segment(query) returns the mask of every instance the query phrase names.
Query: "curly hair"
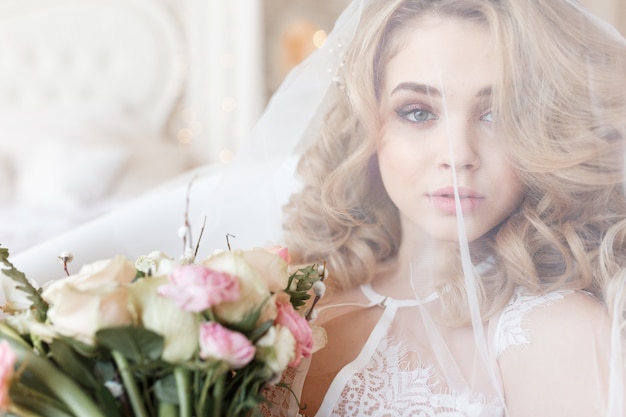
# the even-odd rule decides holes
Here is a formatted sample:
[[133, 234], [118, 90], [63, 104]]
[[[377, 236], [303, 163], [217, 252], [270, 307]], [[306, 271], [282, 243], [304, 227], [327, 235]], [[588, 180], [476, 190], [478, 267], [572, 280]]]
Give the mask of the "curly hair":
[[[490, 30], [498, 44], [498, 77], [493, 84], [492, 110], [496, 117], [495, 125], [527, 190], [521, 204], [503, 223], [471, 245], [475, 263], [489, 259], [495, 266], [482, 273], [478, 282], [483, 312], [489, 316], [501, 309], [518, 286], [538, 294], [557, 289], [587, 289], [601, 299], [608, 300], [607, 289], [615, 279], [626, 274], [626, 204], [624, 185], [624, 140], [626, 135], [626, 48], [623, 39], [591, 21], [579, 7], [564, 0], [395, 0], [373, 2], [365, 13], [346, 57], [342, 73], [346, 85], [333, 91], [319, 138], [300, 160], [299, 172], [306, 186], [285, 206], [288, 243], [297, 259], [304, 261], [325, 258], [339, 287], [350, 287], [370, 281], [376, 274], [392, 270], [402, 236], [398, 212], [383, 188], [377, 165], [375, 144], [381, 123], [378, 114], [379, 89], [387, 62], [402, 48], [406, 33], [419, 26], [421, 16], [427, 13], [472, 21]], [[468, 320], [462, 273], [457, 274], [440, 293], [456, 322]]]

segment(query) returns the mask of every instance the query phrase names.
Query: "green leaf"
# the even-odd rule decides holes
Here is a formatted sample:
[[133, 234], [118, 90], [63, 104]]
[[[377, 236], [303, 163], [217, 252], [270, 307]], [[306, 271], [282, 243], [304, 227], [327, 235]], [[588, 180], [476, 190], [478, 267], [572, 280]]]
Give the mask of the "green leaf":
[[154, 389], [157, 398], [159, 402], [163, 402], [171, 404], [178, 404], [179, 400], [176, 381], [173, 374], [169, 374], [155, 382]]
[[83, 342], [77, 340], [70, 337], [62, 337], [62, 340], [67, 344], [79, 355], [86, 358], [95, 358], [101, 353], [99, 348], [96, 346], [89, 345]]
[[41, 322], [45, 322], [48, 308], [48, 304], [43, 299], [40, 294], [40, 291], [34, 287], [26, 277], [25, 274], [15, 268], [13, 264], [9, 260], [9, 249], [0, 247], [0, 263], [4, 265], [6, 268], [0, 268], [0, 271], [5, 275], [17, 283], [16, 288], [26, 293], [28, 299], [32, 302], [35, 313], [35, 317]]
[[53, 395], [62, 403], [75, 415], [95, 417], [105, 417], [102, 412], [92, 399], [79, 385], [60, 370], [47, 358], [38, 356], [33, 352], [31, 347], [25, 346], [20, 342], [10, 336], [4, 334], [0, 334], [0, 339], [6, 340], [11, 346], [11, 348], [16, 355], [18, 366], [23, 366], [22, 379], [26, 375], [30, 375], [35, 380], [44, 385], [51, 394]]
[[[22, 411], [26, 410], [39, 416], [54, 417], [74, 417], [64, 405], [50, 398], [31, 390], [25, 389], [17, 384], [13, 384], [10, 394], [11, 400]], [[8, 414], [11, 416], [14, 414]]]
[[98, 344], [111, 350], [120, 352], [126, 358], [137, 363], [142, 363], [159, 360], [163, 351], [164, 345], [164, 338], [156, 333], [141, 327], [127, 326], [129, 327], [121, 327], [102, 329], [96, 333], [96, 339]]
[[58, 366], [68, 376], [91, 392], [96, 401], [108, 417], [119, 416], [120, 412], [118, 408], [118, 404], [112, 395], [110, 391], [104, 384], [107, 381], [111, 381], [116, 378], [115, 369], [111, 361], [103, 361], [96, 358], [86, 357], [76, 350], [70, 341], [63, 339], [55, 339], [50, 346], [50, 351], [54, 361]]
[[243, 317], [241, 321], [228, 326], [232, 330], [234, 330], [243, 333], [247, 335], [255, 329], [263, 308], [267, 302], [272, 298], [269, 295], [265, 300]]
[[249, 334], [248, 337], [250, 341], [254, 343], [259, 339], [271, 328], [273, 324], [273, 320], [267, 320]]
[[50, 345], [50, 351], [54, 360], [63, 371], [63, 372], [75, 381], [86, 387], [95, 388], [98, 384], [98, 382], [94, 376], [89, 363], [85, 358], [78, 354], [73, 349], [64, 339], [55, 339]]
[[290, 297], [290, 301], [292, 305], [296, 310], [305, 305], [307, 301], [311, 298], [311, 294], [309, 292], [312, 288], [315, 282], [319, 281], [323, 278], [319, 274], [317, 265], [313, 264], [303, 268], [299, 269], [290, 275], [286, 288], [284, 290]]

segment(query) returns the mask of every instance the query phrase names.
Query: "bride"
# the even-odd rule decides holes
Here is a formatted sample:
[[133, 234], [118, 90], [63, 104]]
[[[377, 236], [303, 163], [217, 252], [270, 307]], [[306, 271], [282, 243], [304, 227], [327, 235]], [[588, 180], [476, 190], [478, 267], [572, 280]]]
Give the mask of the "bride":
[[[14, 257], [14, 265], [41, 282], [57, 277], [54, 261], [61, 250], [72, 250], [80, 263], [122, 252], [133, 257], [157, 249], [176, 253], [175, 231], [183, 216], [188, 187], [191, 182], [189, 213], [197, 226], [204, 215], [208, 219], [202, 245], [209, 250], [224, 246], [223, 235], [233, 233], [239, 246], [286, 243], [296, 264], [324, 259], [330, 272], [328, 292], [315, 320], [327, 330], [328, 344], [286, 378], [296, 396], [280, 389], [268, 393], [273, 402], [262, 410], [268, 415], [347, 416], [624, 416], [623, 358], [621, 348], [626, 272], [626, 206], [624, 182], [624, 140], [626, 136], [626, 43], [617, 32], [583, 10], [575, 0], [354, 0], [342, 15], [325, 46], [293, 72], [274, 97], [235, 164], [224, 169], [206, 168], [159, 188], [123, 210]], [[298, 181], [292, 180], [297, 160]]]

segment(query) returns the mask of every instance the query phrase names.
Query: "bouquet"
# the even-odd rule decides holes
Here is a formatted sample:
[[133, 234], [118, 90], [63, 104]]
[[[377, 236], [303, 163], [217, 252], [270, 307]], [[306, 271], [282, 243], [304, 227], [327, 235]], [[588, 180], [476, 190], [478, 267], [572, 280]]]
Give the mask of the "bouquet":
[[10, 263], [8, 249], [0, 248], [1, 281], [7, 300], [2, 309], [6, 315], [0, 322], [0, 415], [62, 417], [108, 417], [119, 416], [152, 417], [251, 416], [264, 401], [263, 390], [268, 385], [280, 386], [281, 374], [289, 367], [295, 367], [324, 342], [325, 332], [310, 322], [315, 304], [323, 294], [324, 264], [316, 264], [289, 271], [288, 254], [285, 248], [218, 251], [198, 262], [194, 254], [175, 260], [157, 251], [133, 261], [120, 256], [83, 266], [78, 273], [70, 274], [68, 265], [72, 257], [67, 252], [59, 256], [68, 275], [39, 289]]

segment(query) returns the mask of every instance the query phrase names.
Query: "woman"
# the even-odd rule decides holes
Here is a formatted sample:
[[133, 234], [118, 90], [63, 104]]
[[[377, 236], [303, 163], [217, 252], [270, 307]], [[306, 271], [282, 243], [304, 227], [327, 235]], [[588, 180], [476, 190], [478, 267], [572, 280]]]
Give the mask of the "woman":
[[[295, 395], [284, 390], [271, 392], [274, 405], [264, 411], [272, 415], [582, 416], [624, 416], [623, 368], [620, 327], [623, 323], [626, 256], [626, 206], [624, 198], [624, 145], [626, 113], [626, 49], [623, 38], [583, 11], [573, 0], [354, 0], [338, 21], [325, 46], [294, 71], [279, 89], [250, 137], [249, 146], [225, 172], [190, 176], [148, 195], [122, 211], [13, 258], [16, 266], [41, 282], [56, 277], [54, 261], [61, 250], [71, 250], [79, 264], [121, 252], [133, 257], [158, 249], [172, 254], [180, 250], [174, 234], [183, 215], [189, 178], [195, 178], [190, 198], [189, 222], [198, 226], [208, 217], [201, 247], [206, 251], [225, 246], [225, 233], [237, 235], [232, 244], [241, 247], [279, 242], [280, 208], [295, 189], [299, 189], [286, 207], [286, 239], [295, 263], [326, 260], [329, 289], [316, 318], [328, 333], [328, 344], [286, 379]], [[294, 163], [298, 158], [302, 185], [290, 182]]]
[[607, 416], [610, 410], [611, 328], [606, 303], [611, 301], [614, 285], [624, 280], [626, 263], [626, 208], [623, 185], [626, 60], [626, 46], [590, 24], [581, 10], [563, 0], [523, 1], [403, 0], [374, 2], [365, 11], [340, 73], [341, 81], [320, 137], [299, 164], [305, 187], [288, 205], [287, 237], [292, 254], [301, 263], [324, 258], [331, 272], [328, 285], [335, 284], [317, 320], [328, 332], [328, 345], [313, 357], [303, 384], [301, 403], [305, 415], [414, 415]]

